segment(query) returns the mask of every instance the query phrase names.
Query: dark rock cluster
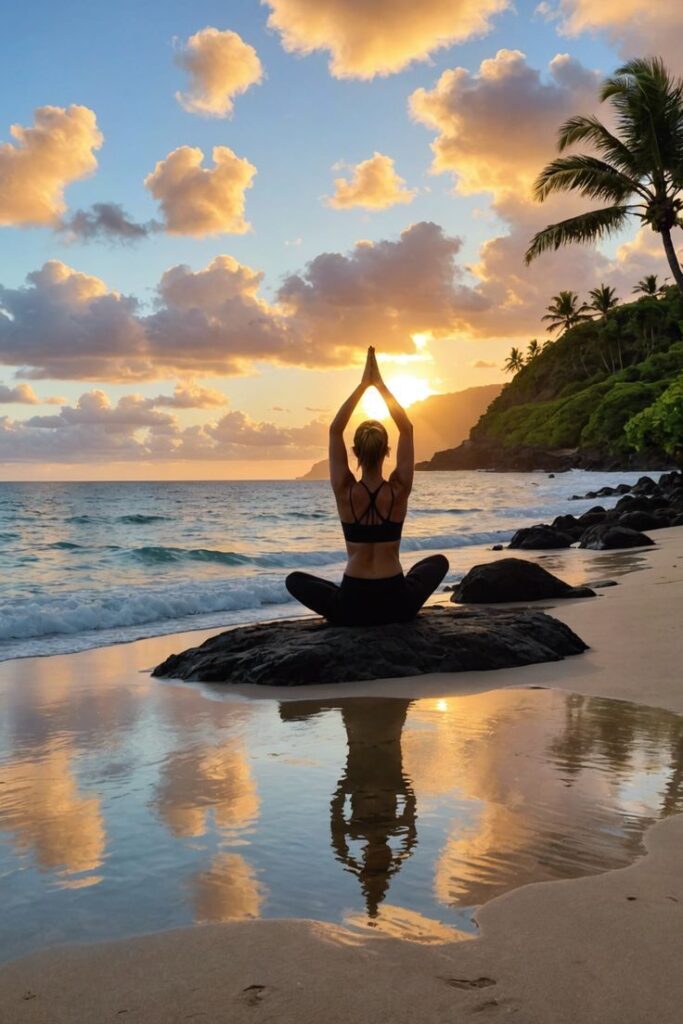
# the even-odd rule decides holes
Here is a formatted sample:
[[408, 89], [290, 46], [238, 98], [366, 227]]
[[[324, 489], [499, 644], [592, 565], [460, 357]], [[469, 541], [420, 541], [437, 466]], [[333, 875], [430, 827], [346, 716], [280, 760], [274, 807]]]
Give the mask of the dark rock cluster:
[[643, 532], [666, 527], [683, 525], [683, 473], [674, 471], [661, 475], [658, 482], [647, 476], [641, 477], [635, 485], [620, 484], [615, 487], [605, 487], [573, 498], [595, 498], [621, 495], [614, 508], [607, 510], [601, 505], [594, 506], [578, 517], [569, 514], [557, 516], [551, 524], [542, 524], [518, 530], [508, 545], [511, 549], [534, 550], [565, 548], [578, 541], [580, 547], [598, 550], [651, 545], [654, 541]]
[[595, 597], [595, 592], [587, 587], [573, 587], [535, 563], [525, 559], [505, 558], [494, 562], [476, 565], [467, 573], [461, 582], [452, 588], [451, 601], [469, 603], [492, 603], [540, 600], [545, 599]]
[[153, 675], [215, 683], [255, 684], [281, 686], [345, 682], [411, 676], [429, 673], [500, 669], [556, 660], [585, 651], [588, 647], [566, 624], [540, 611], [435, 607], [427, 609], [411, 622], [369, 627], [334, 627], [319, 619], [290, 620], [234, 628], [180, 654], [173, 654], [154, 670]]

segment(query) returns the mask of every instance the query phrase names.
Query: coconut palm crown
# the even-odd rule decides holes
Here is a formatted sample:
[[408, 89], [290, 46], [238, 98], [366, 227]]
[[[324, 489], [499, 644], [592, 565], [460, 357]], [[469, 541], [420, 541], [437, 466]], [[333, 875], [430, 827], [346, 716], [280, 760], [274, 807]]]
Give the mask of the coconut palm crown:
[[512, 347], [510, 353], [505, 362], [503, 369], [506, 372], [516, 373], [524, 367], [525, 363], [523, 355], [520, 349], [516, 347]]
[[666, 293], [666, 283], [660, 285], [656, 274], [648, 274], [639, 280], [632, 290], [633, 293], [640, 294], [647, 296], [657, 296]]
[[535, 197], [542, 202], [553, 193], [576, 191], [588, 199], [604, 201], [607, 205], [548, 226], [533, 237], [525, 257], [527, 263], [546, 251], [574, 242], [582, 243], [593, 242], [617, 232], [634, 216], [660, 234], [667, 259], [677, 285], [683, 292], [683, 272], [677, 258], [671, 232], [682, 226], [683, 194], [683, 79], [671, 75], [659, 57], [629, 60], [602, 84], [600, 101], [611, 101], [617, 125], [613, 134], [596, 116], [575, 116], [565, 122], [558, 132], [558, 148], [560, 152], [577, 143], [588, 143], [597, 154], [573, 154], [556, 158], [541, 171], [534, 185]]
[[561, 329], [565, 331], [583, 321], [590, 319], [586, 311], [589, 307], [580, 303], [579, 297], [574, 291], [564, 290], [553, 296], [551, 304], [546, 307], [548, 312], [542, 317], [542, 321], [550, 321], [546, 330], [552, 332]]
[[591, 300], [589, 304], [590, 308], [596, 311], [606, 317], [611, 310], [618, 305], [619, 300], [616, 294], [616, 289], [612, 287], [603, 284], [598, 287], [591, 289], [589, 293]]

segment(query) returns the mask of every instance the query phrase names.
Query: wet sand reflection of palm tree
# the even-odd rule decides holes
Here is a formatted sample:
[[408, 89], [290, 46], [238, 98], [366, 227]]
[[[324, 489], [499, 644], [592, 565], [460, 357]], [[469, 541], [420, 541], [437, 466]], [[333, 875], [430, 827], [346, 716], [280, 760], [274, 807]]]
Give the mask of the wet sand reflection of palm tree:
[[417, 839], [415, 794], [410, 780], [404, 772], [401, 744], [402, 732], [411, 700], [362, 698], [331, 704], [312, 702], [289, 702], [280, 706], [281, 717], [289, 720], [306, 718], [334, 708], [340, 709], [347, 736], [348, 750], [346, 765], [330, 803], [332, 847], [336, 856], [359, 880], [368, 916], [377, 918], [379, 906], [386, 897], [392, 879], [415, 848]]

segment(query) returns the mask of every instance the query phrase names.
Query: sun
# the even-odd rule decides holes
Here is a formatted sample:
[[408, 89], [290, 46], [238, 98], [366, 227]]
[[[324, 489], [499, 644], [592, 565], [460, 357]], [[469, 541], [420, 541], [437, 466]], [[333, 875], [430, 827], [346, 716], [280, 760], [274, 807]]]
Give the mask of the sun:
[[[389, 389], [403, 406], [407, 408], [416, 401], [420, 401], [430, 396], [434, 392], [426, 380], [406, 374], [390, 377], [386, 382]], [[376, 389], [372, 388], [365, 392], [362, 401], [362, 407], [365, 414], [369, 418], [381, 420], [389, 416], [386, 404]]]

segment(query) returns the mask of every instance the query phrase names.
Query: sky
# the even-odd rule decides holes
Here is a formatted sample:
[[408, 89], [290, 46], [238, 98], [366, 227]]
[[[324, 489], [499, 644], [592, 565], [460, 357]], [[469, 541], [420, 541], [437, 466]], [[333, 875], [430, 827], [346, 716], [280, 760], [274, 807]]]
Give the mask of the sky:
[[[605, 281], [625, 299], [644, 272], [667, 273], [657, 237], [637, 224], [600, 249], [571, 247], [524, 266], [523, 253], [536, 230], [585, 206], [569, 195], [538, 205], [530, 194], [535, 175], [553, 155], [557, 127], [573, 113], [610, 115], [598, 102], [599, 82], [629, 56], [659, 54], [679, 74], [683, 9], [662, 0], [555, 0], [539, 3], [478, 0], [259, 0], [99, 4], [72, 1], [13, 6], [5, 12], [0, 54], [0, 479], [125, 479], [290, 478], [324, 455], [328, 420], [359, 379], [366, 346], [375, 344], [386, 378], [404, 402], [503, 380], [502, 362], [510, 347], [544, 335], [540, 315], [560, 287], [582, 293]], [[359, 413], [382, 412], [369, 401]]]

